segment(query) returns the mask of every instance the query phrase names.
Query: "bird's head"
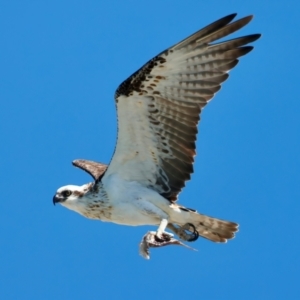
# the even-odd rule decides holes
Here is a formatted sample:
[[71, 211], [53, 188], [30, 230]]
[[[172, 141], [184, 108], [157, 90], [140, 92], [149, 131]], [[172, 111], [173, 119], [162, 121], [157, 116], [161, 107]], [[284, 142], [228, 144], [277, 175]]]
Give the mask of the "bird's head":
[[82, 199], [90, 189], [92, 185], [91, 183], [81, 186], [69, 185], [59, 188], [53, 198], [53, 204], [59, 203], [63, 205], [64, 206], [71, 206], [78, 203], [78, 200]]

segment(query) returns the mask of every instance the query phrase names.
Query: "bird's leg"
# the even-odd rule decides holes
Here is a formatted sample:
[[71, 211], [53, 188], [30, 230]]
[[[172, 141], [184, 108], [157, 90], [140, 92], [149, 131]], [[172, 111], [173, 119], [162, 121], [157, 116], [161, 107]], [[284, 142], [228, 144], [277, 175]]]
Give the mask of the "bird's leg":
[[169, 223], [167, 226], [169, 230], [170, 229], [172, 231], [182, 240], [190, 242], [198, 240], [199, 234], [194, 225], [190, 223], [186, 223], [186, 224], [180, 227], [177, 227], [173, 224]]
[[163, 234], [164, 234], [169, 235], [170, 235], [171, 238], [174, 235], [166, 233], [165, 230], [168, 224], [168, 220], [166, 219], [162, 219], [160, 224], [156, 232], [156, 237], [160, 240], [161, 240], [165, 239], [165, 235], [164, 236], [163, 238]]

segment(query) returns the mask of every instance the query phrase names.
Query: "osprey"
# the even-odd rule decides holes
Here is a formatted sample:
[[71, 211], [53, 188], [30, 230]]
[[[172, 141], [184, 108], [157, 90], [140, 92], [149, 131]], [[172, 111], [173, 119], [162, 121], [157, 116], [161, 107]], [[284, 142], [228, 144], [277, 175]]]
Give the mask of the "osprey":
[[195, 210], [177, 204], [178, 195], [193, 172], [197, 127], [202, 109], [220, 89], [221, 85], [228, 77], [228, 71], [236, 66], [240, 57], [250, 52], [254, 48], [246, 45], [258, 39], [261, 34], [254, 34], [220, 42], [216, 41], [240, 29], [251, 21], [252, 15], [232, 22], [236, 14], [231, 14], [205, 27], [182, 41], [162, 52], [149, 61], [120, 85], [115, 93], [118, 121], [118, 137], [114, 154], [109, 165], [86, 160], [75, 160], [72, 164], [87, 172], [94, 178], [94, 182], [79, 186], [70, 185], [59, 188], [53, 198], [53, 204], [58, 203], [88, 218], [125, 225], [137, 226], [142, 225], [158, 225], [157, 230], [148, 232], [143, 238], [140, 247], [140, 254], [149, 259], [149, 247], [158, 247], [175, 244], [185, 245], [164, 230], [168, 229], [184, 241], [194, 241], [200, 236], [215, 242], [225, 242], [233, 237], [238, 228], [238, 224], [200, 214]]

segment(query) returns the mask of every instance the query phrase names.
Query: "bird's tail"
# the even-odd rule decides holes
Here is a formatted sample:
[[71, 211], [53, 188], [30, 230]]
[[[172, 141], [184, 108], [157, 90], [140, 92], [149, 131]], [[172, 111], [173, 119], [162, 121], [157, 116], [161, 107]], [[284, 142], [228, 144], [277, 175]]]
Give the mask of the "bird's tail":
[[186, 225], [182, 223], [183, 219], [185, 223], [189, 223], [193, 225], [197, 231], [199, 235], [203, 237], [212, 241], [217, 242], [225, 243], [229, 239], [234, 238], [235, 234], [238, 230], [238, 224], [228, 221], [222, 220], [204, 215], [198, 213], [194, 210], [179, 206], [179, 208], [182, 212], [184, 218], [182, 218], [180, 223], [175, 222], [180, 226]]

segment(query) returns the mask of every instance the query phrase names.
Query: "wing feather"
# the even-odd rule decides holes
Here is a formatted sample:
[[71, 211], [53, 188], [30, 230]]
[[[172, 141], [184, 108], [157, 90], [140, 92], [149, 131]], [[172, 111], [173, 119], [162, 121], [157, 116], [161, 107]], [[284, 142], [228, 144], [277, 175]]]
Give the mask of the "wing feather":
[[125, 180], [137, 181], [146, 186], [154, 189], [170, 201], [174, 201], [193, 171], [193, 165], [196, 147], [195, 143], [198, 130], [197, 126], [202, 108], [207, 104], [220, 89], [222, 84], [229, 76], [227, 72], [236, 66], [238, 62], [238, 58], [250, 52], [254, 48], [246, 45], [258, 39], [260, 35], [254, 34], [216, 43], [214, 42], [240, 29], [251, 21], [252, 16], [245, 17], [236, 21], [231, 22], [237, 14], [231, 14], [207, 26], [170, 48], [164, 51], [152, 59], [119, 86], [115, 95], [118, 117], [118, 139], [114, 155], [104, 177], [116, 173]]

